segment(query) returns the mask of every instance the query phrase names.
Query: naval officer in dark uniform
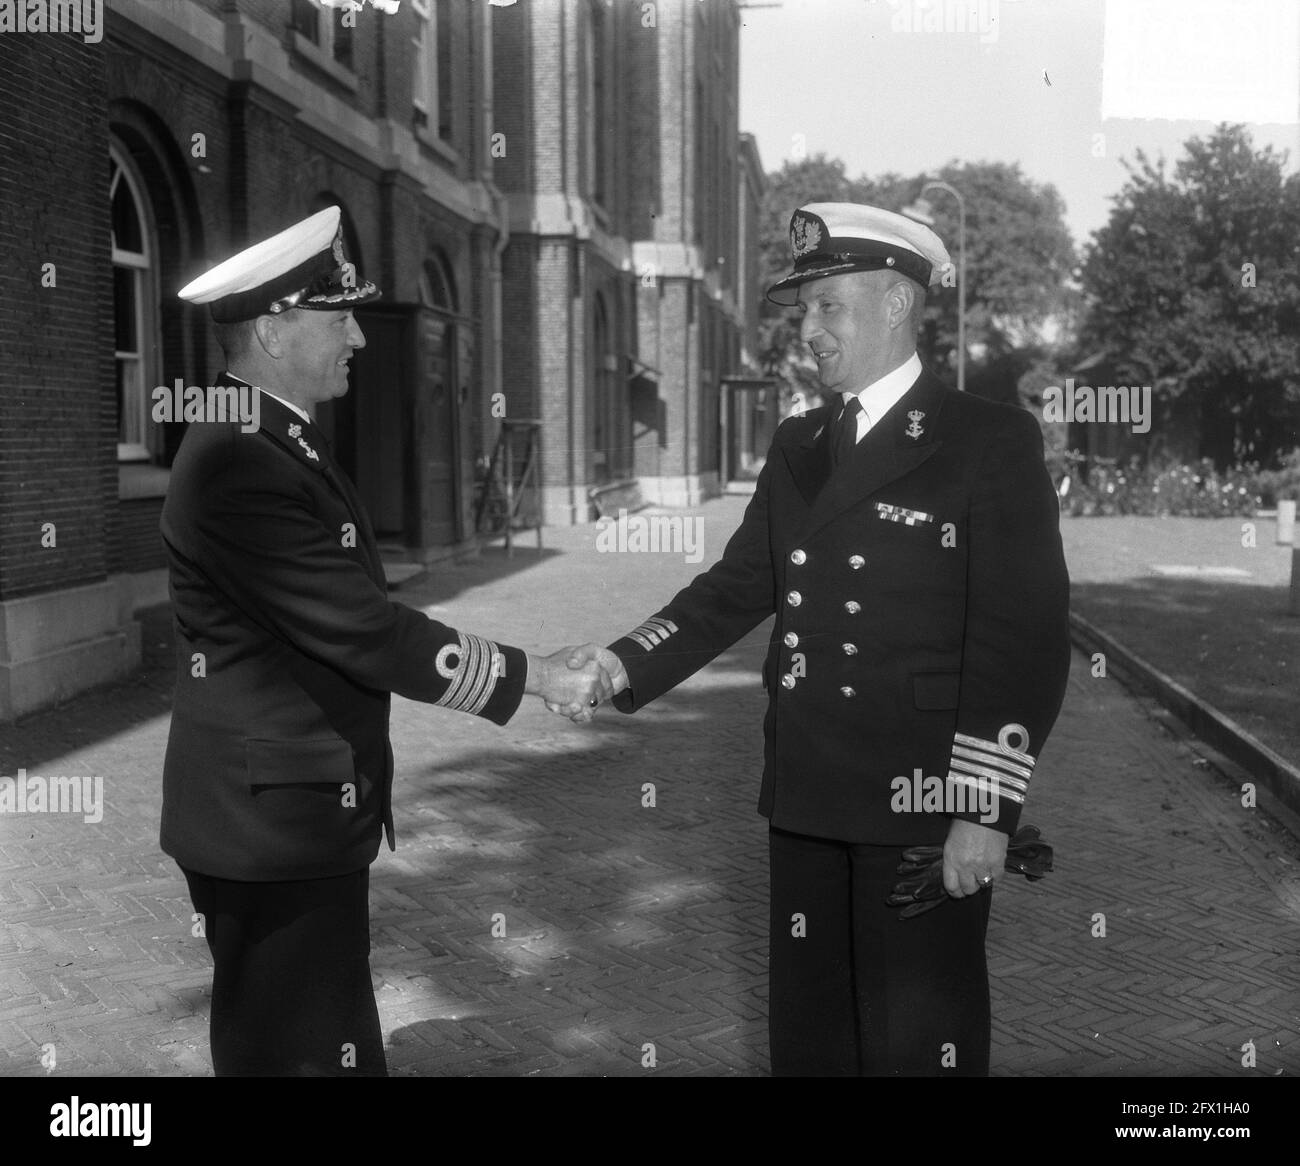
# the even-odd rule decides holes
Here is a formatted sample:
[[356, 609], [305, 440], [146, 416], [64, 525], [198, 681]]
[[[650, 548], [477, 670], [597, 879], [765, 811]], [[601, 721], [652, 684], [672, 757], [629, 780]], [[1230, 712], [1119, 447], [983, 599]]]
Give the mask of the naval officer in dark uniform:
[[[384, 833], [393, 847], [391, 791], [394, 765], [388, 730], [391, 693], [505, 724], [528, 692], [582, 722], [611, 690], [598, 666], [573, 672], [562, 656], [543, 658], [443, 624], [388, 598], [382, 561], [366, 513], [313, 419], [316, 404], [347, 393], [347, 361], [365, 342], [351, 310], [380, 294], [345, 260], [338, 207], [331, 207], [232, 257], [181, 290], [182, 299], [209, 306], [229, 365], [220, 383], [255, 401], [256, 427], [210, 417], [190, 423], [174, 463], [161, 525], [168, 557], [178, 656], [177, 685], [164, 771], [161, 846], [182, 867], [214, 961], [210, 1046], [217, 1075], [385, 1075], [384, 1049], [369, 968], [368, 871]], [[449, 721], [430, 720], [430, 737], [455, 729]]]
[[[1058, 507], [1035, 418], [1021, 410], [954, 392], [921, 366], [915, 344], [927, 290], [949, 259], [935, 233], [901, 216], [870, 207], [830, 203], [802, 206], [791, 218], [792, 271], [769, 290], [771, 300], [797, 307], [828, 403], [780, 426], [741, 525], [718, 561], [661, 609], [604, 651], [574, 650], [575, 667], [596, 655], [613, 675], [616, 707], [635, 712], [694, 673], [772, 614], [776, 617], [762, 677], [769, 693], [759, 811], [770, 820], [770, 1039], [772, 1071], [780, 1075], [987, 1075], [990, 1023], [984, 940], [991, 899], [1037, 763], [1062, 701], [1068, 672], [1067, 577], [1058, 528]], [[941, 844], [946, 898], [936, 910], [904, 920], [887, 903], [904, 848]]]

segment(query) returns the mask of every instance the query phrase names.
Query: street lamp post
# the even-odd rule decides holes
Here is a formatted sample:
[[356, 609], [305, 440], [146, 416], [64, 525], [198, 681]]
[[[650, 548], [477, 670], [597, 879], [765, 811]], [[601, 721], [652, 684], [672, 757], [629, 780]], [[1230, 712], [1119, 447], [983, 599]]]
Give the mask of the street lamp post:
[[964, 198], [956, 188], [944, 181], [934, 180], [926, 183], [922, 188], [917, 203], [903, 209], [903, 214], [932, 227], [934, 221], [929, 212], [930, 208], [925, 199], [926, 192], [937, 189], [948, 192], [956, 199], [959, 212], [959, 241], [958, 288], [959, 294], [958, 317], [958, 360], [957, 383], [958, 391], [964, 391], [964, 374], [966, 355], [965, 333], [966, 299], [966, 226]]

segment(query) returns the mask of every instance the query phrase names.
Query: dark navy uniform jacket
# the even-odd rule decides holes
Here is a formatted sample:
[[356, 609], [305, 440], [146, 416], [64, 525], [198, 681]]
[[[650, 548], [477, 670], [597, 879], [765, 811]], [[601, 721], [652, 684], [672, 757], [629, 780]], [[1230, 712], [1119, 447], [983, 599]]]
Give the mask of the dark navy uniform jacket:
[[[363, 868], [376, 858], [382, 828], [393, 846], [391, 799], [393, 760], [388, 731], [391, 692], [505, 723], [520, 704], [528, 668], [524, 652], [448, 627], [387, 598], [385, 576], [369, 522], [352, 484], [334, 461], [319, 430], [267, 394], [260, 394], [260, 429], [245, 434], [237, 423], [191, 422], [174, 463], [161, 525], [169, 562], [178, 656], [177, 685], [164, 771], [161, 847], [184, 868], [234, 880], [270, 881], [338, 876]], [[242, 384], [227, 373], [221, 384]]]
[[831, 474], [829, 443], [838, 404], [786, 420], [777, 431], [751, 503], [720, 560], [639, 627], [612, 645], [632, 683], [614, 702], [627, 712], [644, 706], [698, 670], [769, 616], [776, 616], [763, 676], [769, 696], [760, 809], [775, 828], [849, 842], [907, 845], [944, 840], [953, 815], [1014, 833], [1036, 761], [1062, 704], [1069, 663], [1068, 581], [1059, 532], [1058, 500], [1044, 465], [1040, 429], [1028, 412], [953, 391], [925, 372], [859, 442], [849, 461]]

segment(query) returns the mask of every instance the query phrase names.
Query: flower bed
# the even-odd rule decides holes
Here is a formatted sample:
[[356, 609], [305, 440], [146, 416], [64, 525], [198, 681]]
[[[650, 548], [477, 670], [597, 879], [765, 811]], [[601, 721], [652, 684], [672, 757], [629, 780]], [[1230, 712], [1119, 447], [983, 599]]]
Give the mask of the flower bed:
[[1077, 468], [1083, 459], [1078, 455], [1066, 455], [1077, 467], [1062, 484], [1062, 512], [1074, 516], [1108, 516], [1121, 515], [1207, 517], [1253, 516], [1262, 504], [1261, 476], [1256, 466], [1248, 465], [1219, 472], [1208, 458], [1194, 465], [1179, 464], [1162, 467], [1117, 464], [1114, 459], [1095, 459], [1086, 476], [1081, 477]]

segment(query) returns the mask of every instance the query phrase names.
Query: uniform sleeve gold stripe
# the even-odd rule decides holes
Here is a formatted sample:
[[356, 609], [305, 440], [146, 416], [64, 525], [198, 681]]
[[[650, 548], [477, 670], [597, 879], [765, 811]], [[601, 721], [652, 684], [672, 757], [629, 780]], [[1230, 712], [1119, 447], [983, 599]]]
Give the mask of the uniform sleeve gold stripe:
[[462, 633], [457, 633], [460, 648], [457, 665], [446, 690], [441, 698], [435, 703], [456, 711], [463, 711], [464, 696], [467, 686], [467, 680], [471, 673], [474, 648], [470, 637]]
[[652, 618], [640, 624], [628, 638], [639, 633], [647, 637], [657, 644], [679, 630], [677, 626], [669, 620], [658, 618]]
[[1025, 800], [1024, 795], [1018, 791], [985, 781], [982, 779], [950, 773], [947, 779], [955, 783], [966, 785], [977, 790], [992, 792], [1005, 799], [1023, 805]]
[[1031, 754], [1021, 752], [1002, 746], [999, 742], [986, 740], [960, 733], [956, 733], [954, 737], [955, 743], [990, 752], [1022, 763], [1026, 763], [1031, 767], [1036, 763], [1035, 759]]
[[497, 646], [483, 637], [469, 636], [475, 643], [475, 672], [470, 693], [467, 698], [466, 711], [476, 715], [480, 712], [490, 698], [495, 688], [496, 680], [493, 663]]
[[1027, 790], [1027, 781], [1009, 775], [999, 770], [954, 758], [950, 763], [950, 771], [978, 775], [1020, 790]]
[[1032, 776], [1032, 768], [1017, 764], [999, 754], [993, 754], [986, 750], [979, 750], [966, 748], [959, 745], [953, 745], [952, 756], [965, 758], [972, 761], [995, 767], [1002, 771], [1028, 779]]
[[459, 663], [454, 676], [443, 696], [433, 703], [452, 710], [478, 714], [486, 704], [494, 691], [497, 678], [493, 662], [499, 648], [492, 642], [474, 634], [458, 633], [461, 651]]

